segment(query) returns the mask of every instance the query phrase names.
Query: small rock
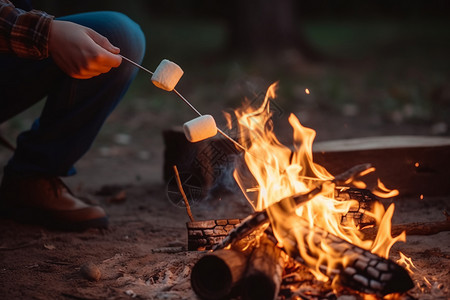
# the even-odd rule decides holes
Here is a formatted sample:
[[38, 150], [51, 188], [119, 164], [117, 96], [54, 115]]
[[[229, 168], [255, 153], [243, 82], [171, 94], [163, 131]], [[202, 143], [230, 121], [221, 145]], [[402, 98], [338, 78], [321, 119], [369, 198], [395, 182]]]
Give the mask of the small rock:
[[359, 114], [359, 110], [358, 106], [352, 103], [347, 103], [342, 106], [342, 114], [347, 117], [353, 117], [358, 115]]
[[124, 293], [132, 298], [138, 297], [137, 296], [137, 295], [133, 290], [129, 289], [128, 291], [127, 289]]
[[89, 263], [83, 264], [80, 269], [80, 272], [82, 276], [86, 279], [90, 281], [99, 281], [101, 277], [101, 273], [98, 267], [94, 264], [90, 262]]
[[114, 136], [114, 142], [121, 145], [129, 145], [131, 141], [131, 136], [127, 134], [123, 133], [119, 133]]
[[151, 156], [150, 152], [148, 151], [142, 150], [140, 151], [139, 151], [137, 155], [139, 159], [144, 160], [149, 160]]

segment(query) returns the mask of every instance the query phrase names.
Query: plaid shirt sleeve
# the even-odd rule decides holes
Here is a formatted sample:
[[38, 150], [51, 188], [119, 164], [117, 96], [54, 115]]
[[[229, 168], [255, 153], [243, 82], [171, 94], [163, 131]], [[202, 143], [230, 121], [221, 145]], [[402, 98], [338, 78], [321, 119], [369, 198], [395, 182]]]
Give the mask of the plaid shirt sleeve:
[[9, 0], [0, 0], [0, 53], [10, 53], [19, 57], [37, 59], [42, 59], [48, 57], [48, 40], [51, 22], [54, 17], [42, 11], [34, 10], [26, 11], [16, 8]]

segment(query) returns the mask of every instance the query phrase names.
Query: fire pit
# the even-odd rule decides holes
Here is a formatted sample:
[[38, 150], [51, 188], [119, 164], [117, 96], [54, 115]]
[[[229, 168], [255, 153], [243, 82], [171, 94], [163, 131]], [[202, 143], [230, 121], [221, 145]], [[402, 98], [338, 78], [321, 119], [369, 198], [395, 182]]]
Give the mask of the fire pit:
[[[294, 147], [283, 146], [273, 134], [269, 100], [275, 96], [275, 84], [269, 89], [262, 105], [257, 109], [236, 110], [236, 114], [239, 125], [239, 150], [244, 150], [240, 157], [245, 163], [246, 171], [239, 167], [234, 170], [234, 178], [255, 212], [244, 220], [232, 219], [188, 222], [188, 249], [193, 250], [213, 250], [198, 261], [192, 270], [191, 281], [193, 290], [203, 299], [221, 299], [240, 296], [244, 299], [275, 299], [280, 292], [283, 276], [294, 274], [299, 265], [308, 268], [317, 280], [330, 282], [333, 291], [348, 289], [358, 293], [383, 297], [388, 294], [406, 292], [414, 286], [408, 272], [396, 263], [388, 259], [389, 249], [396, 242], [405, 239], [405, 233], [393, 238], [390, 233], [390, 222], [393, 212], [393, 205], [386, 212], [378, 197], [393, 197], [399, 192], [387, 190], [382, 184], [378, 184], [374, 195], [359, 178], [376, 170], [369, 164], [358, 165], [339, 175], [333, 176], [312, 160], [312, 144], [315, 134], [313, 130], [303, 127], [293, 115], [288, 119], [294, 130]], [[379, 229], [373, 240], [363, 238], [362, 229], [375, 226]]]
[[[282, 276], [290, 274], [296, 264], [312, 267], [306, 257], [314, 255], [309, 246], [305, 254], [298, 250], [299, 245], [294, 233], [285, 230], [286, 236], [282, 239], [289, 242], [283, 247], [279, 247], [271, 227], [266, 228], [263, 234], [255, 233], [263, 222], [263, 214], [255, 213], [253, 217], [246, 219], [225, 239], [221, 238], [216, 240], [220, 244], [215, 246], [216, 249], [225, 244], [231, 245], [230, 238], [238, 242], [229, 247], [210, 253], [199, 260], [192, 271], [191, 281], [194, 291], [203, 299], [220, 299], [237, 295], [243, 296], [243, 299], [274, 299], [279, 292], [282, 281]], [[332, 278], [338, 278], [339, 284], [361, 292], [382, 296], [396, 292], [404, 292], [412, 288], [413, 284], [407, 272], [401, 267], [392, 261], [385, 259], [359, 247], [353, 245], [316, 227], [312, 229], [314, 244], [317, 248], [322, 243], [328, 244], [332, 251], [348, 259], [345, 267], [341, 264], [335, 265], [333, 269], [328, 272]], [[347, 195], [358, 195], [360, 203], [360, 209], [352, 212], [360, 222], [364, 219], [364, 212], [368, 205], [368, 199], [369, 191], [354, 193], [346, 191]], [[307, 245], [308, 236], [311, 229], [305, 220], [301, 220], [295, 224], [295, 230], [303, 230], [303, 243]], [[327, 272], [327, 265], [319, 265], [319, 272]], [[209, 227], [213, 226], [218, 222], [208, 221], [203, 223]], [[252, 236], [242, 234], [250, 232], [251, 227]]]
[[[234, 164], [233, 179], [255, 212], [243, 220], [231, 219], [194, 221], [190, 213], [191, 220], [188, 224], [188, 249], [193, 250], [212, 250], [197, 262], [192, 270], [191, 279], [192, 288], [201, 299], [221, 299], [237, 297], [244, 299], [273, 299], [280, 295], [287, 297], [307, 299], [323, 298], [334, 299], [339, 295], [351, 294], [366, 298], [381, 298], [404, 294], [415, 286], [407, 270], [389, 258], [389, 251], [396, 242], [405, 240], [405, 230], [392, 237], [391, 222], [394, 211], [394, 204], [385, 209], [381, 199], [397, 196], [399, 191], [386, 188], [380, 180], [368, 184], [361, 179], [376, 170], [369, 163], [360, 164], [336, 176], [331, 175], [325, 168], [313, 161], [312, 146], [315, 135], [315, 130], [304, 127], [293, 114], [288, 118], [293, 130], [293, 145], [288, 147], [280, 143], [274, 133], [269, 99], [275, 98], [275, 84], [269, 88], [261, 106], [254, 108], [249, 106], [235, 111], [238, 128], [238, 139], [218, 130], [228, 140], [220, 146], [220, 142], [210, 142], [199, 147], [198, 153], [209, 154], [230, 166]], [[203, 159], [196, 161], [196, 175], [203, 176], [202, 166], [210, 178], [204, 177], [206, 185], [202, 190], [207, 190], [214, 184], [215, 166], [219, 160], [214, 161], [207, 154]], [[294, 287], [295, 283], [311, 277], [303, 273], [306, 268], [314, 280], [327, 283], [328, 287], [322, 292], [305, 294]], [[189, 123], [188, 129], [196, 133], [195, 143], [212, 135], [202, 129], [203, 119]], [[195, 157], [195, 152], [186, 152], [188, 157]], [[234, 123], [228, 114], [230, 126]], [[416, 167], [422, 163], [416, 162]]]

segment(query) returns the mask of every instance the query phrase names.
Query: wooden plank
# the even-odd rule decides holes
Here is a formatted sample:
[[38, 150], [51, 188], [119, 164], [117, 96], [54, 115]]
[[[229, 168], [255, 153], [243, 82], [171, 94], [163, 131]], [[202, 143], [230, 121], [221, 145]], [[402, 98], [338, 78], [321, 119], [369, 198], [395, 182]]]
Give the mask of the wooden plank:
[[386, 137], [373, 137], [322, 142], [314, 144], [313, 149], [315, 162], [323, 166], [332, 174], [338, 174], [343, 172], [351, 166], [362, 163], [371, 163], [377, 171], [363, 178], [369, 182], [369, 188], [375, 186], [378, 177], [388, 188], [399, 189], [400, 195], [421, 196], [435, 196], [450, 195], [450, 138], [418, 136], [388, 136]]
[[404, 148], [433, 147], [450, 146], [450, 138], [444, 137], [422, 136], [382, 136], [380, 137], [370, 137], [349, 139], [318, 142], [313, 144], [313, 150], [316, 152], [341, 152], [346, 151], [369, 150], [383, 149]]

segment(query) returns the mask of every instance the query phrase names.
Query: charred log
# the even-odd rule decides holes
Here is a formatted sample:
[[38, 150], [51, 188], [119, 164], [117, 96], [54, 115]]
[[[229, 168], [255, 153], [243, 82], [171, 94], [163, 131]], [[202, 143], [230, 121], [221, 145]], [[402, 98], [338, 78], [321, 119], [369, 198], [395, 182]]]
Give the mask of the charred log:
[[374, 218], [370, 216], [365, 213], [367, 211], [371, 211], [374, 205], [378, 200], [374, 194], [367, 189], [363, 189], [348, 187], [337, 187], [335, 190], [335, 199], [342, 201], [355, 200], [357, 201], [357, 205], [351, 207], [347, 213], [341, 217], [341, 223], [344, 224], [351, 220], [356, 225], [362, 228], [369, 226], [374, 226], [376, 222]]
[[[336, 279], [342, 285], [364, 293], [382, 296], [393, 293], [403, 293], [414, 287], [414, 283], [405, 269], [388, 259], [383, 258], [350, 243], [318, 227], [310, 228], [308, 222], [299, 217], [299, 221], [295, 227], [295, 233], [293, 229], [284, 231], [283, 239], [285, 248], [288, 254], [300, 263], [304, 264], [312, 268], [316, 267], [309, 264], [310, 258], [319, 259], [318, 255], [308, 245], [307, 240], [313, 241], [315, 247], [321, 248], [321, 245], [326, 245], [337, 257], [346, 257], [345, 266], [343, 263], [333, 264], [330, 268], [324, 260], [318, 269], [332, 279]], [[299, 251], [299, 242], [305, 247], [305, 251]]]

